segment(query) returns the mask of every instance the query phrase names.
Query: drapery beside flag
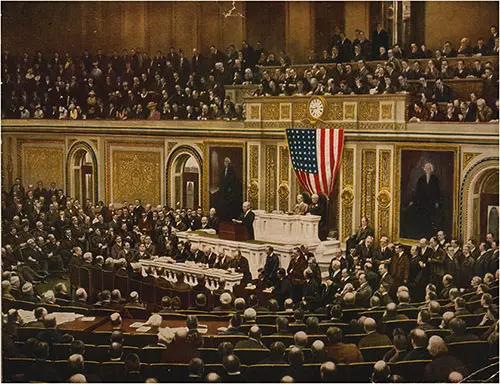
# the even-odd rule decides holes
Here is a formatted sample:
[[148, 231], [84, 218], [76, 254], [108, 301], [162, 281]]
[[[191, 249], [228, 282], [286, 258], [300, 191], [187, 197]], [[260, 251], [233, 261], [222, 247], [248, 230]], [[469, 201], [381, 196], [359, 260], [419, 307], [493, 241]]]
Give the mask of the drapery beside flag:
[[310, 194], [324, 194], [328, 197], [333, 192], [336, 176], [339, 170], [343, 147], [344, 133], [343, 129], [306, 129], [290, 128], [286, 130], [289, 149], [294, 170], [301, 186]]

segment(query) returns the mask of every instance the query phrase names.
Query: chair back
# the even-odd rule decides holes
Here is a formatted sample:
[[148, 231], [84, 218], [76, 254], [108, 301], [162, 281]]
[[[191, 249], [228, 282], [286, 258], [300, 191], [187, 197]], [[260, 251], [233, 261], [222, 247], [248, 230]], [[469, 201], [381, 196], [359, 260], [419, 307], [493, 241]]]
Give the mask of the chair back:
[[280, 341], [284, 343], [285, 347], [288, 347], [294, 343], [294, 340], [293, 335], [272, 335], [268, 336], [263, 336], [262, 338], [262, 342], [269, 348], [272, 343], [276, 341]]
[[367, 335], [365, 334], [345, 334], [343, 338], [343, 342], [347, 344], [352, 343], [358, 345], [360, 340], [365, 336]]
[[359, 314], [360, 316], [364, 316], [373, 318], [376, 322], [379, 322], [385, 312], [385, 310], [370, 310], [372, 311], [368, 311], [360, 312]]
[[392, 339], [393, 332], [396, 328], [400, 328], [404, 330], [406, 334], [409, 334], [411, 330], [417, 327], [417, 323], [416, 320], [412, 319], [407, 319], [409, 320], [391, 320], [384, 322], [385, 326], [385, 331], [388, 336]]
[[363, 383], [370, 382], [370, 378], [373, 371], [373, 367], [376, 361], [366, 362], [353, 363], [349, 365], [350, 375], [350, 381], [352, 382]]
[[399, 309], [398, 307], [398, 313], [405, 314], [410, 319], [416, 319], [420, 310], [417, 308], [403, 308]]
[[150, 317], [150, 313], [146, 308], [138, 306], [128, 306], [128, 305], [124, 307], [126, 312], [128, 312], [129, 318], [135, 319], [146, 320]]
[[128, 280], [129, 282], [128, 276], [122, 276], [115, 274], [114, 279], [114, 288], [119, 289], [123, 297], [127, 297], [129, 293]]
[[36, 304], [32, 302], [28, 301], [21, 300], [17, 300], [16, 302], [15, 300], [14, 308], [19, 309], [21, 309], [29, 311], [33, 310], [38, 306], [41, 304]]
[[[114, 281], [115, 276], [114, 271], [109, 271], [103, 270], [102, 273], [102, 290], [112, 290], [115, 288]], [[121, 291], [122, 295], [126, 293]]]
[[206, 348], [202, 347], [204, 348], [198, 348], [199, 354], [200, 352], [200, 357], [204, 362], [206, 364], [213, 364], [217, 363], [220, 359], [219, 360], [218, 349], [216, 348]]
[[307, 377], [309, 382], [317, 383], [321, 382], [320, 370], [321, 364], [319, 363], [311, 363], [309, 364], [305, 364], [303, 365], [304, 377]]
[[87, 268], [82, 267], [78, 267], [78, 272], [80, 284], [79, 286], [85, 289], [88, 294], [89, 297], [92, 297], [91, 270]]
[[[188, 375], [188, 364], [174, 363], [152, 363], [150, 366], [151, 376], [157, 378], [161, 382], [185, 382]], [[205, 371], [206, 373], [206, 366]]]
[[377, 361], [382, 360], [385, 354], [392, 349], [393, 349], [393, 345], [386, 345], [388, 346], [384, 346], [370, 347], [360, 348], [363, 358], [364, 361]]
[[[99, 268], [92, 268], [91, 273], [92, 282], [91, 280], [92, 288], [92, 293], [94, 296], [98, 292], [99, 292], [103, 290], [103, 270]], [[94, 298], [95, 300], [95, 297], [91, 297]]]
[[406, 381], [417, 382], [417, 383], [425, 381], [424, 380], [425, 366], [432, 361], [430, 360], [417, 360], [413, 361], [403, 361], [395, 363], [389, 363], [392, 374], [396, 374], [401, 376]]
[[444, 339], [446, 336], [450, 335], [451, 331], [447, 329], [443, 329], [437, 328], [435, 329], [425, 330], [425, 332], [428, 338], [435, 335], [439, 336]]
[[324, 323], [320, 323], [319, 327], [319, 331], [326, 334], [327, 330], [331, 327], [337, 327], [343, 330], [343, 331], [345, 335], [349, 327], [349, 324], [347, 323], [334, 323], [326, 322]]
[[6, 313], [10, 309], [15, 307], [16, 300], [3, 297], [2, 300], [2, 312]]
[[255, 364], [247, 367], [246, 374], [248, 381], [257, 383], [259, 382], [272, 383], [278, 383], [283, 376], [285, 376], [289, 369], [289, 364]]
[[470, 314], [466, 315], [461, 315], [456, 317], [464, 320], [468, 328], [469, 327], [473, 327], [478, 326], [481, 322], [484, 316], [484, 314]]
[[269, 357], [270, 350], [246, 349], [235, 349], [234, 352], [239, 359], [242, 364], [249, 365], [259, 362]]
[[488, 357], [489, 342], [480, 340], [482, 341], [468, 341], [452, 343], [448, 344], [449, 354], [455, 357], [462, 362], [467, 365], [470, 373], [486, 365]]
[[[267, 336], [272, 334], [276, 332], [276, 328], [274, 325], [266, 324], [258, 324], [259, 329], [260, 328], [262, 335]], [[244, 334], [248, 334], [250, 329], [255, 324], [245, 324], [240, 327], [240, 331], [244, 333]]]
[[256, 320], [257, 323], [260, 324], [268, 324], [275, 325], [276, 321], [276, 318], [279, 316], [276, 314], [263, 314], [259, 315], [258, 313]]
[[53, 360], [66, 360], [66, 362], [69, 357], [70, 349], [71, 344], [67, 343], [55, 343], [51, 346], [50, 351], [50, 358]]
[[61, 306], [60, 311], [63, 312], [73, 312], [79, 314], [87, 315], [88, 311], [88, 309], [86, 308], [74, 306], [67, 305], [69, 306]]
[[[223, 342], [229, 342], [235, 346], [238, 341], [245, 340], [249, 337], [245, 335], [216, 335], [212, 337], [205, 339], [205, 347], [207, 347], [218, 348], [219, 344]], [[212, 345], [207, 345], [211, 341]]]
[[118, 311], [114, 310], [116, 309], [104, 308], [95, 307], [89, 310], [89, 315], [92, 316], [101, 316], [108, 317], [112, 314]]
[[148, 347], [146, 348], [142, 348], [141, 351], [140, 356], [140, 360], [145, 363], [154, 363], [160, 361], [161, 361], [162, 354], [165, 352], [165, 348], [157, 347]]

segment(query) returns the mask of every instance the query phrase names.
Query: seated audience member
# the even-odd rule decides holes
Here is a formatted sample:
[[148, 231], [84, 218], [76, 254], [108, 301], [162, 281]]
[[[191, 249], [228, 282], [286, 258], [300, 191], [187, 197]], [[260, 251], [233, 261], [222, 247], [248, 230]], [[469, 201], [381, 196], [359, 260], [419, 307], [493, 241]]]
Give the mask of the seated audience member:
[[284, 344], [280, 341], [274, 341], [270, 346], [270, 352], [269, 357], [259, 362], [259, 364], [288, 364], [285, 360], [286, 348]]
[[394, 345], [393, 349], [389, 351], [384, 355], [383, 360], [386, 362], [390, 362], [394, 363], [396, 362], [403, 361], [408, 353], [408, 340], [404, 331], [400, 328], [396, 328], [393, 333], [393, 345]]
[[330, 361], [328, 361], [323, 363], [320, 367], [320, 374], [321, 382], [324, 383], [333, 383], [338, 382], [338, 374], [336, 364]]
[[328, 360], [328, 357], [326, 351], [324, 342], [320, 340], [315, 340], [311, 345], [311, 356], [310, 358], [305, 360], [305, 364], [312, 364], [323, 363]]
[[412, 348], [406, 355], [404, 359], [405, 361], [420, 360], [430, 360], [431, 356], [427, 348], [428, 343], [428, 339], [425, 331], [419, 328], [414, 328], [410, 333], [410, 340]]
[[113, 330], [121, 330], [122, 326], [122, 318], [120, 314], [115, 312], [116, 313], [111, 314], [110, 317], [110, 321]]
[[204, 311], [209, 311], [208, 307], [207, 306], [207, 297], [202, 293], [200, 293], [196, 295], [194, 305], [188, 308], [189, 310]]
[[480, 338], [476, 335], [467, 333], [467, 329], [465, 321], [459, 317], [456, 317], [451, 319], [449, 323], [449, 327], [451, 334], [445, 337], [444, 342], [445, 340], [446, 344], [465, 341], [476, 341]]
[[37, 333], [36, 336], [37, 339], [42, 342], [46, 342], [51, 348], [54, 343], [60, 343], [63, 335], [57, 330], [57, 326], [56, 317], [53, 313], [45, 315], [43, 321], [45, 329]]
[[392, 345], [391, 341], [387, 335], [381, 334], [377, 331], [377, 325], [374, 319], [370, 318], [366, 318], [364, 322], [364, 330], [368, 334], [359, 341], [358, 346], [359, 348], [374, 347], [379, 346]]
[[284, 335], [288, 335], [290, 334], [288, 326], [289, 326], [289, 322], [287, 318], [283, 316], [278, 316], [275, 321], [276, 331], [273, 335], [274, 336]]
[[227, 356], [223, 360], [223, 365], [225, 372], [222, 376], [222, 382], [237, 382], [242, 383], [247, 381], [245, 377], [241, 374], [240, 361], [236, 355], [232, 354]]
[[244, 311], [243, 315], [244, 321], [245, 326], [247, 324], [255, 324], [256, 322], [257, 315], [256, 311], [252, 308], [248, 308]]
[[302, 331], [299, 331], [294, 334], [294, 345], [292, 345], [292, 347], [296, 347], [300, 349], [302, 349], [306, 347], [308, 339], [308, 334]]
[[37, 321], [29, 323], [29, 327], [36, 328], [45, 328], [44, 321], [45, 316], [47, 316], [48, 312], [44, 307], [37, 307], [34, 311], [34, 315]]
[[383, 314], [382, 321], [399, 320], [407, 320], [408, 316], [401, 314], [398, 313], [398, 306], [394, 303], [391, 303], [387, 304], [385, 313]]
[[243, 320], [240, 314], [238, 313], [234, 313], [230, 320], [229, 326], [226, 330], [219, 332], [219, 335], [244, 335], [245, 333], [240, 330]]
[[257, 326], [252, 326], [249, 331], [248, 335], [248, 339], [238, 341], [235, 346], [235, 349], [261, 349], [268, 350], [262, 342], [261, 339], [262, 334], [260, 328]]
[[334, 327], [330, 327], [327, 331], [328, 346], [326, 348], [326, 353], [331, 360], [332, 358], [335, 363], [342, 363], [349, 364], [357, 362], [362, 362], [363, 358], [359, 349], [355, 344], [344, 344], [342, 340], [343, 338], [343, 332], [340, 328]]
[[232, 297], [230, 293], [226, 292], [222, 293], [219, 299], [220, 303], [220, 305], [214, 308], [213, 311], [229, 311], [233, 309], [232, 304], [231, 306], [232, 301]]
[[202, 382], [204, 370], [205, 369], [203, 360], [197, 357], [195, 357], [189, 362], [188, 371], [188, 382]]
[[461, 373], [465, 377], [468, 373], [467, 369], [463, 363], [453, 356], [448, 354], [448, 349], [445, 342], [441, 337], [434, 335], [429, 340], [428, 348], [429, 352], [432, 357], [432, 362], [425, 367], [425, 372], [424, 377], [427, 382], [446, 382], [450, 373], [454, 371]]

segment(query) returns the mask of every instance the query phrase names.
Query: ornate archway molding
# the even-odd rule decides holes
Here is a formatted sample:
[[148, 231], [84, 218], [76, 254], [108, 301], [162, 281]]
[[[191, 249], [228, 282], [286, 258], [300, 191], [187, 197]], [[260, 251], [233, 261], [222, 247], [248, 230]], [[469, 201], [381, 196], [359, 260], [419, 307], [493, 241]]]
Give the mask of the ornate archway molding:
[[[83, 149], [89, 153], [91, 157], [93, 165], [94, 189], [94, 203], [99, 202], [98, 195], [98, 168], [97, 157], [94, 148], [88, 143], [84, 141], [77, 141], [71, 146], [66, 158], [66, 188], [67, 194], [71, 189], [72, 176], [71, 167], [72, 161], [74, 156], [78, 151]], [[81, 201], [82, 205], [85, 203]]]

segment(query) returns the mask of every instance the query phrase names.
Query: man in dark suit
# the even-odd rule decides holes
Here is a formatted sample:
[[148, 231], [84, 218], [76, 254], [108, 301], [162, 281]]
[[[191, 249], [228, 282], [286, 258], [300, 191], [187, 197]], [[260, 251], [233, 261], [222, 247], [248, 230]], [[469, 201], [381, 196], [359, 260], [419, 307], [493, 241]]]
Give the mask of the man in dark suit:
[[429, 269], [430, 275], [430, 282], [436, 285], [440, 291], [442, 282], [442, 278], [445, 274], [444, 263], [446, 257], [446, 253], [439, 245], [437, 238], [433, 237], [430, 240], [430, 247], [432, 252], [426, 263], [430, 265]]
[[459, 342], [472, 341], [476, 341], [480, 338], [476, 335], [467, 333], [466, 324], [464, 320], [460, 318], [455, 317], [449, 322], [449, 326], [451, 333], [450, 335], [446, 336], [444, 340], [447, 344], [452, 343]]
[[479, 255], [476, 260], [474, 264], [474, 268], [473, 268], [475, 276], [483, 277], [486, 273], [490, 264], [492, 252], [487, 249], [487, 244], [483, 242], [478, 246], [479, 251]]
[[392, 344], [391, 341], [387, 335], [381, 334], [377, 332], [377, 325], [374, 319], [370, 318], [366, 318], [364, 322], [364, 328], [367, 335], [365, 336], [359, 341], [358, 346], [360, 348], [372, 347], [390, 345]]
[[328, 346], [326, 347], [326, 351], [329, 358], [334, 360], [337, 363], [345, 364], [349, 364], [363, 361], [363, 358], [359, 349], [355, 344], [344, 344], [342, 340], [343, 340], [343, 332], [340, 328], [336, 327], [331, 327], [327, 330]]
[[219, 333], [219, 335], [245, 335], [245, 333], [241, 331], [240, 327], [241, 327], [243, 320], [240, 314], [236, 313], [231, 317], [229, 327], [225, 330]]
[[[373, 252], [373, 257], [372, 262], [377, 268], [379, 264], [388, 262], [392, 258], [394, 251], [392, 247], [389, 243], [389, 238], [386, 236], [382, 236], [379, 241], [379, 249]], [[389, 266], [390, 271], [390, 263]]]
[[255, 325], [250, 328], [248, 336], [250, 337], [247, 339], [238, 341], [235, 346], [235, 349], [256, 349], [267, 350], [267, 349], [261, 340], [262, 332], [258, 326]]
[[368, 236], [364, 241], [364, 243], [360, 244], [357, 245], [356, 250], [362, 264], [368, 259], [372, 259], [372, 258], [375, 254], [375, 248], [373, 244], [374, 240], [372, 236]]
[[234, 268], [235, 272], [243, 274], [243, 278], [240, 284], [247, 284], [252, 280], [252, 276], [250, 271], [248, 259], [242, 255], [240, 250], [235, 250], [237, 251], [233, 251], [232, 259], [229, 265], [229, 268]]
[[413, 349], [405, 356], [404, 361], [425, 360], [430, 360], [431, 357], [427, 349], [428, 340], [424, 330], [419, 328], [416, 328], [410, 331], [410, 338]]
[[366, 274], [364, 273], [360, 273], [358, 278], [359, 280], [360, 286], [356, 291], [355, 297], [355, 301], [356, 305], [364, 307], [369, 307], [369, 305], [370, 299], [373, 293], [373, 291], [368, 282], [366, 278]]
[[239, 223], [243, 223], [246, 227], [249, 238], [249, 240], [253, 240], [254, 238], [254, 232], [253, 223], [255, 218], [255, 214], [253, 212], [250, 207], [250, 202], [246, 201], [245, 201], [242, 206], [243, 210], [238, 219], [233, 219], [233, 222]]
[[385, 264], [380, 264], [379, 267], [380, 280], [379, 285], [383, 285], [388, 288], [388, 291], [392, 293], [393, 289], [395, 288], [394, 285], [394, 280], [392, 276], [389, 273]]
[[394, 280], [394, 286], [398, 287], [403, 284], [407, 284], [408, 280], [409, 270], [409, 259], [405, 252], [401, 244], [395, 244], [395, 252], [391, 259], [391, 275]]
[[346, 253], [348, 254], [351, 248], [355, 248], [356, 246], [361, 244], [369, 236], [374, 236], [374, 230], [369, 225], [369, 220], [365, 217], [361, 217], [361, 225], [357, 232], [348, 238], [346, 240]]
[[278, 256], [274, 253], [274, 249], [271, 245], [266, 248], [266, 260], [263, 272], [265, 278], [275, 284], [277, 279], [277, 271], [279, 267], [279, 260]]
[[386, 51], [388, 50], [389, 42], [389, 36], [387, 32], [383, 28], [381, 23], [377, 23], [376, 28], [372, 35], [372, 57], [375, 59], [380, 52], [380, 47], [384, 47]]

